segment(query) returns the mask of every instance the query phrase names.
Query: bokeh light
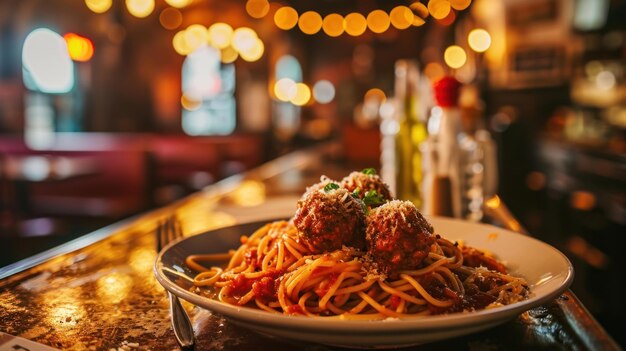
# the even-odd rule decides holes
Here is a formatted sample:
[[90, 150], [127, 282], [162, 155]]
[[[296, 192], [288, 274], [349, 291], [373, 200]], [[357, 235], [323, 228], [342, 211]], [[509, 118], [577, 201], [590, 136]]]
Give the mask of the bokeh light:
[[37, 90], [46, 93], [64, 93], [68, 92], [73, 88], [75, 79], [74, 72], [74, 65], [69, 55], [66, 41], [57, 33], [45, 28], [38, 28], [29, 33], [24, 42], [22, 53], [22, 61], [24, 73], [23, 78], [25, 85], [31, 90]]
[[239, 53], [240, 55], [245, 61], [252, 62], [259, 60], [262, 56], [264, 52], [264, 45], [262, 41], [258, 38], [256, 38], [253, 45], [249, 48], [247, 50], [241, 51]]
[[491, 36], [486, 30], [482, 29], [474, 29], [469, 33], [468, 38], [468, 42], [471, 49], [477, 52], [484, 52], [490, 48], [491, 42]]
[[317, 33], [321, 29], [322, 25], [322, 20], [321, 16], [316, 12], [312, 11], [308, 11], [303, 13], [298, 20], [298, 25], [300, 29], [303, 33], [311, 35]]
[[445, 71], [443, 67], [440, 63], [436, 62], [429, 62], [424, 68], [424, 75], [432, 81], [436, 81], [443, 77], [445, 75]]
[[290, 100], [293, 104], [299, 106], [303, 106], [307, 104], [310, 100], [311, 98], [311, 93], [310, 89], [306, 84], [302, 83], [296, 83], [296, 92], [295, 96], [291, 99]]
[[238, 57], [239, 55], [238, 51], [233, 48], [232, 46], [228, 46], [228, 47], [221, 49], [221, 62], [225, 64], [231, 63], [235, 61]]
[[466, 53], [461, 47], [456, 45], [452, 45], [447, 48], [444, 53], [444, 60], [448, 66], [454, 69], [457, 69], [461, 67], [466, 63], [467, 57]]
[[155, 7], [155, 3], [154, 0], [126, 0], [126, 6], [130, 14], [136, 17], [141, 18], [146, 17], [152, 13]]
[[202, 101], [189, 96], [188, 96], [184, 94], [181, 97], [181, 104], [183, 108], [189, 111], [191, 111], [198, 110], [202, 105]]
[[217, 48], [223, 49], [228, 47], [231, 45], [231, 41], [233, 34], [233, 28], [229, 25], [225, 23], [215, 23], [209, 27], [208, 32], [209, 42], [210, 40], [211, 44]]
[[437, 22], [442, 25], [444, 26], [448, 26], [452, 24], [455, 20], [456, 19], [456, 15], [455, 11], [451, 9], [446, 17], [442, 19], [438, 19]]
[[274, 21], [277, 27], [284, 30], [289, 30], [296, 26], [298, 22], [298, 14], [296, 10], [290, 7], [286, 6], [277, 10], [274, 16]]
[[160, 23], [165, 29], [172, 30], [177, 29], [182, 23], [182, 14], [179, 10], [175, 8], [170, 7], [161, 11], [159, 18]]
[[198, 24], [195, 24], [188, 26], [184, 33], [184, 39], [187, 45], [192, 52], [201, 46], [207, 44], [208, 40], [208, 34], [207, 29], [202, 25]]
[[107, 11], [111, 8], [112, 4], [112, 0], [85, 0], [85, 3], [88, 8], [95, 13], [103, 13]]
[[372, 88], [367, 91], [364, 95], [364, 101], [368, 101], [375, 100], [381, 103], [385, 102], [386, 98], [386, 95], [381, 89], [377, 88]]
[[166, 3], [171, 6], [177, 8], [182, 8], [188, 5], [193, 1], [191, 0], [165, 0]]
[[391, 23], [395, 28], [400, 29], [405, 29], [409, 27], [413, 24], [414, 20], [414, 15], [410, 8], [405, 6], [398, 6], [393, 8], [390, 14], [390, 19]]
[[88, 61], [92, 58], [94, 51], [94, 47], [92, 42], [88, 39], [73, 33], [69, 33], [64, 36], [67, 46], [69, 55], [72, 60], [77, 61], [84, 62]]
[[279, 100], [287, 102], [296, 97], [297, 89], [296, 83], [292, 79], [286, 78], [282, 78], [275, 83], [274, 88], [274, 94]]
[[266, 0], [248, 0], [245, 7], [248, 14], [252, 17], [257, 19], [266, 16], [270, 9], [270, 3]]
[[451, 6], [449, 0], [430, 0], [428, 4], [428, 9], [431, 16], [436, 19], [441, 20], [448, 16], [451, 10]]
[[232, 37], [232, 45], [239, 53], [246, 52], [252, 50], [253, 46], [256, 45], [257, 35], [255, 31], [250, 28], [246, 27], [241, 27], [234, 30]]
[[352, 36], [358, 36], [364, 33], [367, 27], [367, 21], [363, 15], [359, 13], [350, 13], [345, 17], [344, 22], [344, 26], [345, 32]]
[[368, 27], [372, 32], [377, 33], [383, 33], [389, 28], [390, 24], [390, 19], [388, 15], [385, 11], [379, 10], [374, 10], [368, 14], [367, 19], [367, 23]]
[[467, 8], [471, 4], [471, 0], [449, 0], [449, 2], [452, 8], [456, 10], [463, 10]]
[[344, 32], [343, 21], [343, 17], [338, 14], [333, 13], [326, 16], [323, 21], [322, 28], [325, 33], [329, 36], [334, 37], [340, 36]]
[[190, 53], [192, 50], [187, 44], [186, 40], [185, 39], [185, 30], [177, 32], [173, 38], [172, 43], [174, 48], [177, 53], [184, 56]]
[[313, 96], [316, 101], [321, 104], [325, 104], [330, 102], [334, 99], [335, 95], [335, 87], [330, 81], [326, 80], [320, 80], [314, 84], [313, 89]]

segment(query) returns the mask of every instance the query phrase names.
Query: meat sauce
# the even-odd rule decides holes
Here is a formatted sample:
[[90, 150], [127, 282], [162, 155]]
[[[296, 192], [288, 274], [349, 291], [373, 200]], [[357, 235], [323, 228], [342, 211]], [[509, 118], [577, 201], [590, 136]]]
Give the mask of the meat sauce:
[[228, 289], [228, 294], [238, 300], [252, 290], [255, 296], [264, 302], [275, 300], [277, 296], [278, 278], [284, 274], [283, 270], [269, 269], [260, 276], [253, 279], [246, 278], [243, 274], [238, 274], [233, 280]]

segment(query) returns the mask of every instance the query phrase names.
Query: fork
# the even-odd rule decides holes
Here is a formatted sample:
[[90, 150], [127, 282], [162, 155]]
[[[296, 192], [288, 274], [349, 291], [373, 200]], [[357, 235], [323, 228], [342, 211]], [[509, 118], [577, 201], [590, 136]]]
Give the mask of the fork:
[[[194, 344], [194, 331], [190, 319], [177, 296], [168, 291], [169, 303], [172, 327], [177, 341], [182, 350], [187, 350], [193, 348]], [[164, 220], [160, 221], [156, 230], [157, 252], [159, 252], [169, 243], [183, 236], [182, 230], [175, 216], [171, 215]]]

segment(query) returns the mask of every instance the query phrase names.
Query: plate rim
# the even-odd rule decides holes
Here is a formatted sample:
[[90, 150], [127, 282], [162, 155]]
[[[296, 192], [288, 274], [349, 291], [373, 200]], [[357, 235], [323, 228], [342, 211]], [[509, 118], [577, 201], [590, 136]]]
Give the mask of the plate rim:
[[[362, 331], [375, 332], [379, 334], [394, 332], [418, 332], [439, 331], [443, 328], [450, 330], [465, 328], [468, 324], [474, 325], [491, 324], [499, 320], [507, 320], [523, 312], [543, 304], [554, 299], [566, 290], [572, 284], [574, 277], [574, 269], [569, 259], [562, 252], [551, 245], [536, 238], [484, 223], [476, 223], [452, 218], [427, 216], [429, 220], [476, 226], [492, 229], [496, 229], [509, 235], [521, 236], [537, 245], [543, 246], [554, 254], [566, 264], [567, 268], [566, 276], [559, 282], [557, 287], [542, 296], [532, 296], [528, 299], [496, 308], [423, 317], [379, 320], [344, 320], [326, 317], [315, 317], [287, 315], [280, 313], [275, 314], [245, 306], [236, 306], [198, 295], [183, 288], [169, 279], [162, 270], [162, 257], [170, 249], [181, 242], [200, 235], [210, 235], [215, 232], [255, 223], [266, 223], [274, 220], [267, 220], [244, 222], [230, 226], [209, 230], [181, 238], [168, 244], [158, 253], [153, 266], [153, 272], [160, 285], [173, 294], [201, 308], [220, 314], [229, 319], [247, 322], [258, 322], [262, 321], [264, 326], [270, 326], [297, 331], [322, 331], [333, 334], [342, 334], [348, 332]], [[289, 323], [295, 320], [299, 323]]]

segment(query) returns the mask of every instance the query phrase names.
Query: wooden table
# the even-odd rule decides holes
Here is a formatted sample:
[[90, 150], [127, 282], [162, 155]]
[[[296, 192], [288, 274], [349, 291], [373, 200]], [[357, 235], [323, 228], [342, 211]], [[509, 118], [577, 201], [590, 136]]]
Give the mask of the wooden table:
[[[315, 183], [321, 174], [340, 179], [354, 166], [338, 163], [337, 149], [330, 144], [320, 147], [287, 155], [244, 174], [226, 179], [175, 204], [104, 228], [52, 250], [0, 269], [0, 331], [64, 350], [108, 350], [121, 348], [131, 350], [178, 350], [170, 325], [166, 295], [153, 276], [152, 266], [156, 255], [154, 229], [160, 219], [175, 212], [181, 219], [186, 236], [234, 224], [293, 213], [296, 201], [306, 185]], [[552, 302], [521, 314], [518, 318], [487, 331], [440, 342], [407, 348], [414, 350], [555, 350], [616, 350], [620, 349], [572, 294], [564, 294]], [[275, 339], [245, 330], [210, 312], [185, 304], [191, 315], [197, 339], [197, 350], [335, 350], [328, 346]]]

